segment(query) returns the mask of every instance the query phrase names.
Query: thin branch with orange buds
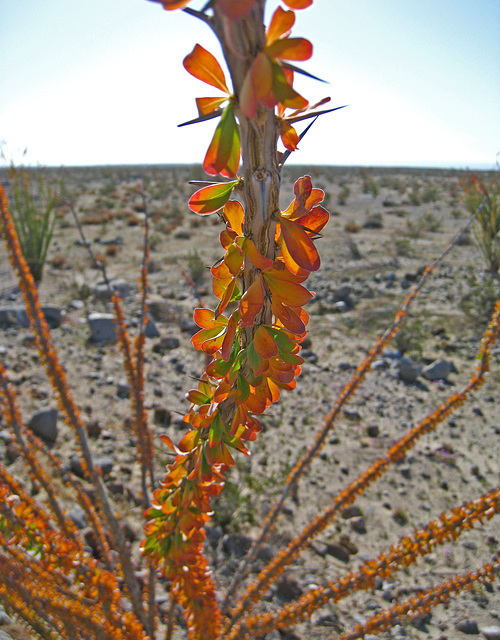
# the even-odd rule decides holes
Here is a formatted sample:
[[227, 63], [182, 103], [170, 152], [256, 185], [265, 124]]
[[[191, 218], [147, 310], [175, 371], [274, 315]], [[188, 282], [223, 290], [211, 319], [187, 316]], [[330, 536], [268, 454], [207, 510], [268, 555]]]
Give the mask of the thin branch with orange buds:
[[387, 609], [374, 615], [363, 624], [357, 625], [355, 629], [331, 640], [356, 640], [369, 633], [383, 631], [402, 619], [412, 621], [420, 618], [438, 605], [445, 603], [464, 590], [473, 588], [478, 584], [489, 582], [494, 580], [500, 567], [500, 558], [496, 562], [486, 563], [478, 570], [455, 576], [416, 595], [400, 603], [396, 603]]
[[434, 411], [421, 420], [416, 426], [398, 440], [388, 451], [386, 455], [381, 457], [347, 487], [336, 496], [331, 504], [311, 522], [260, 572], [255, 581], [250, 584], [231, 612], [230, 622], [225, 623], [227, 632], [242, 615], [247, 615], [256, 601], [261, 598], [264, 591], [278, 578], [297, 555], [320, 533], [330, 524], [335, 515], [348, 506], [360, 495], [394, 463], [401, 459], [417, 442], [421, 436], [433, 430], [448, 417], [451, 413], [464, 404], [468, 396], [482, 385], [488, 371], [491, 352], [498, 339], [500, 332], [500, 302], [498, 302], [491, 320], [481, 341], [477, 361], [476, 371], [462, 390], [452, 395]]
[[336, 602], [358, 590], [366, 590], [373, 587], [376, 576], [385, 579], [401, 568], [411, 566], [418, 558], [432, 552], [436, 546], [456, 539], [466, 530], [473, 528], [478, 523], [491, 518], [500, 511], [500, 488], [496, 488], [474, 500], [441, 514], [440, 519], [429, 522], [425, 528], [415, 531], [413, 535], [403, 537], [387, 553], [383, 553], [376, 559], [366, 561], [356, 571], [352, 571], [335, 582], [330, 582], [327, 587], [318, 587], [309, 591], [297, 600], [286, 605], [280, 611], [247, 616], [226, 635], [226, 640], [235, 640], [242, 637], [248, 638], [262, 635], [277, 628], [286, 628], [295, 623], [308, 617], [317, 609], [330, 601]]
[[363, 361], [342, 390], [330, 413], [326, 416], [322, 427], [318, 432], [313, 443], [297, 462], [288, 476], [280, 497], [271, 508], [266, 517], [259, 536], [253, 543], [248, 553], [242, 561], [231, 582], [223, 607], [226, 610], [241, 581], [248, 574], [248, 568], [262, 546], [267, 539], [279, 516], [286, 500], [315, 456], [319, 454], [334, 423], [346, 403], [351, 399], [371, 368], [373, 361], [379, 356], [390, 341], [400, 329], [406, 319], [408, 310], [437, 266], [460, 241], [479, 214], [484, 204], [484, 200], [476, 211], [446, 248], [432, 263], [427, 266], [418, 282], [413, 289], [407, 296], [390, 327], [380, 336]]

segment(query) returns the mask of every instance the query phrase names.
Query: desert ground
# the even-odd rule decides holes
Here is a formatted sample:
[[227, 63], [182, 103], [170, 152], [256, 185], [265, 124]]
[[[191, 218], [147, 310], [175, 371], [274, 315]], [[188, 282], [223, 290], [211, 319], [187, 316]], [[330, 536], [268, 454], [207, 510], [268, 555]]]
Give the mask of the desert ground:
[[[307, 286], [317, 294], [306, 308], [310, 314], [309, 334], [302, 353], [306, 361], [295, 391], [287, 393], [262, 417], [263, 431], [251, 448], [251, 458], [240, 457], [228, 476], [227, 488], [216, 502], [206, 547], [220, 585], [226, 585], [240, 558], [297, 457], [312, 441], [338, 395], [376, 339], [389, 324], [426, 265], [440, 255], [467, 220], [459, 185], [466, 172], [428, 169], [287, 166], [283, 172], [282, 206], [290, 202], [295, 178], [311, 174], [314, 186], [322, 188], [331, 218], [317, 244], [322, 260], [320, 270], [312, 275]], [[208, 268], [222, 256], [218, 236], [223, 227], [216, 214], [202, 218], [189, 211], [186, 201], [194, 189], [188, 181], [204, 177], [197, 166], [127, 166], [51, 169], [50, 179], [55, 181], [64, 173], [64, 195], [72, 202], [96, 258], [104, 262], [109, 279], [123, 279], [124, 304], [131, 336], [137, 329], [141, 311], [138, 277], [142, 257], [144, 210], [136, 183], [142, 182], [148, 199], [150, 257], [149, 268], [149, 316], [157, 330], [146, 342], [146, 401], [156, 442], [159, 478], [167, 461], [167, 452], [157, 436], [165, 432], [177, 443], [183, 432], [182, 414], [189, 408], [184, 396], [202, 371], [204, 356], [191, 347], [194, 307], [215, 307]], [[500, 281], [489, 278], [472, 230], [447, 254], [412, 307], [407, 323], [389, 346], [335, 424], [322, 451], [287, 506], [262, 557], [271, 556], [401, 436], [467, 382], [474, 370], [479, 341], [496, 298], [500, 298]], [[448, 510], [500, 485], [500, 344], [495, 348], [488, 380], [468, 402], [414, 448], [356, 501], [357, 509], [338, 518], [301, 556], [265, 597], [260, 609], [271, 609], [312, 588], [342, 576]], [[142, 513], [137, 503], [140, 481], [131, 428], [127, 384], [118, 345], [92, 341], [87, 317], [94, 312], [111, 312], [110, 302], [98, 287], [103, 277], [81, 242], [69, 208], [61, 205], [40, 289], [41, 302], [61, 307], [62, 323], [51, 331], [75, 395], [88, 420], [89, 435], [96, 454], [107, 460], [106, 483], [130, 526], [135, 547], [141, 539]], [[324, 640], [338, 637], [388, 605], [459, 573], [474, 570], [500, 553], [500, 519], [498, 515], [419, 560], [414, 566], [377, 583], [376, 588], [322, 608], [292, 631], [267, 634], [266, 639]], [[471, 636], [500, 639], [500, 580], [465, 592], [418, 621], [399, 623], [380, 637], [401, 639], [460, 640]], [[26, 422], [43, 407], [56, 407], [55, 396], [41, 367], [30, 330], [11, 321], [0, 326], [0, 355], [15, 386]], [[22, 307], [22, 299], [2, 245], [0, 249], [0, 308]], [[76, 453], [73, 436], [60, 417], [52, 450], [69, 468]], [[28, 480], [0, 415], [0, 457], [21, 480]], [[447, 376], [430, 381], [420, 371], [437, 360], [448, 362]], [[0, 627], [14, 638], [26, 637], [13, 620]], [[412, 358], [415, 376], [402, 373], [401, 357]], [[260, 558], [252, 570], [264, 565]]]

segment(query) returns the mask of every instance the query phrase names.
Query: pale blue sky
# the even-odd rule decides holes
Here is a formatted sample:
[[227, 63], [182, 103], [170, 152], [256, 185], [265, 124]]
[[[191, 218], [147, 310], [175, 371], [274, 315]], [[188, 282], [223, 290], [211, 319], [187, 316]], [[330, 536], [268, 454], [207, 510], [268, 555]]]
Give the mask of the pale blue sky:
[[[212, 95], [214, 90], [186, 74], [181, 62], [197, 41], [220, 58], [216, 41], [206, 26], [182, 12], [166, 12], [157, 4], [141, 0], [0, 0], [0, 135], [7, 157], [18, 160], [25, 147], [30, 162], [51, 165], [200, 162], [213, 133], [214, 122], [178, 129], [175, 124], [196, 116], [195, 96]], [[308, 37], [316, 47], [313, 58], [302, 66], [330, 82], [327, 86], [301, 78], [297, 88], [312, 101], [330, 94], [333, 105], [349, 104], [348, 108], [326, 117], [315, 125], [290, 160], [302, 164], [332, 164], [467, 167], [493, 167], [500, 148], [500, 1], [494, 0], [315, 0], [312, 8], [298, 13], [293, 34]], [[274, 8], [277, 2], [268, 0], [268, 7]]]

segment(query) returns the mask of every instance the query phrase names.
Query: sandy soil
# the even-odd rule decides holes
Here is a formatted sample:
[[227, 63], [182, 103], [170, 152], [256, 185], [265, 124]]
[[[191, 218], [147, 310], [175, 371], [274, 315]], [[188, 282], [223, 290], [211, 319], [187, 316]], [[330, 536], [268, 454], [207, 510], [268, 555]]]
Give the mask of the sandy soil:
[[[300, 453], [310, 444], [339, 393], [380, 332], [388, 325], [424, 266], [440, 254], [467, 219], [459, 197], [459, 172], [432, 170], [289, 167], [283, 178], [283, 206], [290, 201], [294, 178], [311, 172], [314, 186], [324, 188], [331, 219], [318, 243], [323, 265], [309, 280], [309, 288], [317, 294], [307, 308], [311, 316], [305, 364], [295, 392], [285, 393], [263, 418], [264, 431], [252, 447], [251, 459], [238, 459], [223, 496], [217, 501], [207, 553], [213, 559], [220, 583], [225, 585], [238, 560], [228, 552], [235, 534], [254, 536], [271, 499], [278, 495], [284, 479]], [[216, 215], [202, 219], [189, 212], [185, 203], [192, 189], [187, 180], [202, 177], [198, 167], [119, 167], [66, 169], [65, 189], [75, 206], [94, 252], [105, 261], [109, 278], [125, 278], [132, 292], [124, 302], [132, 335], [141, 313], [137, 277], [142, 255], [142, 205], [135, 186], [142, 179], [149, 198], [151, 257], [150, 265], [151, 313], [161, 336], [147, 340], [147, 403], [155, 435], [166, 432], [177, 442], [182, 432], [181, 415], [189, 407], [183, 397], [203, 367], [203, 357], [190, 346], [193, 309], [201, 304], [214, 307], [208, 269], [221, 255], [218, 235], [222, 227]], [[474, 368], [478, 342], [485, 324], [487, 309], [500, 294], [500, 287], [485, 276], [483, 259], [470, 233], [445, 259], [414, 305], [407, 325], [346, 408], [280, 521], [268, 551], [271, 556], [406, 431], [466, 383]], [[274, 587], [261, 608], [269, 609], [296, 593], [339, 577], [447, 510], [498, 486], [500, 478], [500, 350], [496, 346], [489, 379], [474, 397], [433, 433], [425, 436], [407, 456], [357, 500], [360, 511], [354, 518], [338, 518], [289, 569], [286, 582]], [[42, 304], [59, 304], [65, 312], [62, 326], [51, 331], [77, 398], [94, 430], [93, 445], [98, 453], [113, 457], [113, 467], [106, 480], [139, 541], [141, 534], [141, 510], [132, 499], [139, 489], [139, 474], [131, 441], [129, 401], [118, 391], [125, 377], [118, 345], [90, 343], [86, 317], [90, 311], [110, 311], [109, 303], [98, 300], [92, 292], [102, 279], [81, 245], [69, 211], [61, 207], [40, 293]], [[453, 544], [443, 545], [407, 571], [400, 571], [371, 591], [358, 593], [336, 605], [328, 605], [295, 629], [296, 636], [269, 634], [268, 639], [282, 637], [320, 640], [336, 637], [398, 599], [464, 571], [472, 570], [499, 553], [500, 521], [499, 516], [464, 534]], [[456, 640], [467, 636], [455, 626], [465, 620], [476, 620], [478, 628], [500, 626], [500, 585], [498, 581], [459, 596], [418, 623], [402, 623], [381, 636]], [[20, 394], [23, 412], [27, 419], [42, 406], [55, 406], [54, 394], [39, 365], [29, 329], [0, 328], [0, 356]], [[453, 363], [454, 370], [446, 380], [430, 382], [421, 376], [413, 384], [400, 380], [395, 367], [402, 352], [422, 366], [441, 358]], [[0, 255], [0, 306], [22, 304], [2, 249]], [[68, 465], [75, 451], [72, 435], [61, 419], [54, 451]], [[0, 455], [20, 478], [25, 477], [19, 460], [10, 460], [7, 442], [0, 441]], [[330, 554], [335, 542], [351, 551], [343, 561]], [[168, 457], [157, 439], [159, 476]]]

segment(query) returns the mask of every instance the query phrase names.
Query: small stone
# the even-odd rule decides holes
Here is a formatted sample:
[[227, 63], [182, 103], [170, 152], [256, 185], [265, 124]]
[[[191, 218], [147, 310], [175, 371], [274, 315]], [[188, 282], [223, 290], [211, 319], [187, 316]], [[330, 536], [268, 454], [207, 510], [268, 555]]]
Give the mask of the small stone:
[[155, 406], [153, 413], [153, 419], [154, 423], [160, 426], [165, 427], [170, 426], [171, 420], [171, 413], [166, 407], [162, 406]]
[[122, 380], [118, 382], [117, 389], [117, 395], [119, 398], [126, 399], [130, 397], [131, 389], [131, 388], [127, 381], [123, 380]]
[[288, 574], [284, 574], [278, 581], [276, 585], [276, 591], [278, 596], [282, 601], [289, 602], [298, 598], [302, 595], [303, 592], [296, 578]]
[[176, 337], [172, 336], [163, 336], [158, 343], [153, 344], [153, 352], [162, 354], [169, 351], [179, 348], [180, 344], [180, 340]]
[[405, 356], [400, 359], [397, 366], [399, 377], [402, 381], [409, 383], [414, 383], [417, 379], [420, 374], [420, 367], [410, 358]]
[[474, 635], [479, 634], [479, 629], [477, 623], [474, 619], [466, 619], [456, 623], [455, 626], [456, 629], [466, 634]]
[[148, 319], [147, 323], [144, 330], [144, 333], [147, 338], [156, 338], [160, 336], [160, 333], [154, 321], [150, 319]]
[[223, 540], [223, 550], [228, 555], [240, 558], [244, 557], [249, 550], [252, 544], [252, 538], [242, 534], [227, 534]]
[[343, 411], [345, 417], [350, 420], [353, 421], [358, 421], [362, 418], [361, 417], [359, 413], [356, 409], [346, 408]]
[[407, 465], [403, 466], [402, 465], [399, 469], [400, 472], [403, 477], [408, 479], [411, 475], [411, 467]]
[[115, 323], [113, 314], [93, 312], [89, 314], [88, 319], [89, 325], [91, 332], [91, 340], [95, 342], [115, 342], [117, 338], [115, 328]]
[[424, 367], [421, 372], [423, 376], [427, 379], [431, 381], [442, 380], [446, 380], [452, 370], [452, 363], [443, 359], [439, 359]]
[[92, 438], [97, 438], [101, 435], [102, 429], [102, 428], [97, 420], [93, 420], [88, 422], [86, 426], [87, 434]]
[[157, 322], [167, 322], [172, 319], [172, 315], [169, 303], [165, 299], [158, 295], [153, 294], [149, 297], [148, 302], [148, 314]]
[[493, 626], [489, 626], [483, 627], [480, 628], [480, 631], [484, 636], [487, 640], [500, 640], [500, 626], [494, 625]]
[[106, 283], [102, 282], [97, 285], [94, 290], [94, 295], [101, 300], [110, 300], [113, 294], [117, 292], [122, 300], [130, 296], [131, 290], [129, 283], [123, 279], [115, 279], [110, 282], [110, 288]]
[[375, 424], [371, 424], [373, 425], [368, 425], [366, 429], [367, 435], [372, 438], [375, 438], [379, 436], [379, 426]]
[[78, 505], [74, 505], [71, 509], [68, 514], [69, 518], [71, 519], [78, 529], [83, 530], [87, 525], [87, 518], [85, 513], [83, 509]]
[[348, 519], [361, 516], [362, 514], [361, 510], [358, 505], [354, 504], [347, 506], [344, 510], [343, 510], [341, 515], [343, 519]]
[[334, 313], [345, 313], [348, 309], [348, 305], [343, 301], [341, 300], [334, 303], [332, 309]]
[[57, 438], [58, 432], [57, 424], [58, 412], [57, 408], [47, 408], [41, 410], [32, 416], [28, 424], [28, 426], [32, 432], [43, 440], [48, 443], [54, 443]]
[[350, 519], [349, 523], [352, 529], [356, 532], [362, 534], [366, 533], [366, 521], [364, 517], [361, 516]]
[[327, 543], [326, 553], [345, 563], [349, 562], [349, 553], [347, 549], [343, 545], [335, 543]]

